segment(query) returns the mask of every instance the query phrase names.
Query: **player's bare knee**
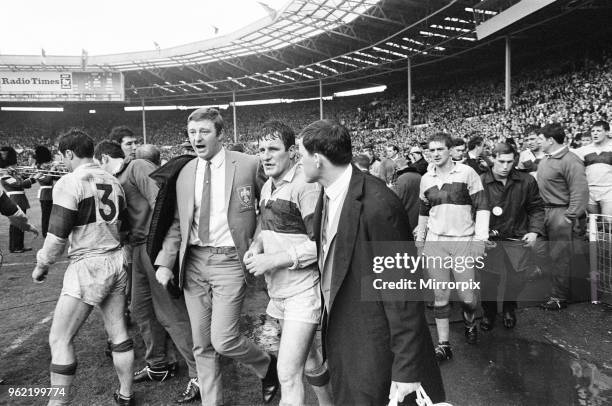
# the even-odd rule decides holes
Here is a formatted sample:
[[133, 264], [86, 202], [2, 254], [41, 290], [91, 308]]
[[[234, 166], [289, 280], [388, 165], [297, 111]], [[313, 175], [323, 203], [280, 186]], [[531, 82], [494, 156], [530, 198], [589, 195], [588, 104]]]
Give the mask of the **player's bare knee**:
[[51, 331], [48, 338], [50, 347], [52, 351], [64, 350], [70, 347], [72, 343], [72, 338], [58, 332]]
[[277, 367], [277, 372], [279, 381], [284, 388], [291, 387], [298, 385], [301, 381], [301, 368], [296, 368], [296, 366], [284, 365], [278, 362]]

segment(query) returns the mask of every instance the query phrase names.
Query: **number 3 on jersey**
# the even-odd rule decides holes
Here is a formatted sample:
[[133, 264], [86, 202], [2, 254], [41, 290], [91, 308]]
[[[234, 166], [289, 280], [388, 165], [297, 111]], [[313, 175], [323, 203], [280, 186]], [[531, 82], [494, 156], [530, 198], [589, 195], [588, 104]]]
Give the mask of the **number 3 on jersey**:
[[118, 212], [117, 207], [119, 203], [115, 200], [110, 199], [112, 193], [112, 199], [117, 199], [117, 195], [113, 193], [113, 186], [110, 184], [104, 184], [96, 183], [96, 189], [103, 194], [100, 198], [100, 193], [98, 193], [98, 212], [100, 217], [106, 222], [112, 222], [116, 220]]

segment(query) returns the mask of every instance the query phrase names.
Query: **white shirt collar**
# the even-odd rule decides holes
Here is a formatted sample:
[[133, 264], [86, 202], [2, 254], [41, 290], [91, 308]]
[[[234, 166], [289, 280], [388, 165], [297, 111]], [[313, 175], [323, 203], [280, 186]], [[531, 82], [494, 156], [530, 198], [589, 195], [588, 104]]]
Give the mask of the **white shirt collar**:
[[334, 200], [341, 196], [346, 190], [348, 190], [352, 174], [352, 167], [349, 163], [344, 171], [332, 184], [325, 188], [325, 193], [330, 200]]
[[[211, 166], [218, 169], [224, 163], [225, 159], [225, 149], [222, 147], [213, 157], [210, 161], [211, 162]], [[204, 165], [204, 167], [207, 163], [205, 159], [199, 158], [200, 163]]]

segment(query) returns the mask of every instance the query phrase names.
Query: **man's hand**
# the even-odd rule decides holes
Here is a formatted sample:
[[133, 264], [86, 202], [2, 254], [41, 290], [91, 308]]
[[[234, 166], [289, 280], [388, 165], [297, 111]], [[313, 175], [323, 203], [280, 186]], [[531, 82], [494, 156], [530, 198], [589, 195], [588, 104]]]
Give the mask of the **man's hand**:
[[245, 253], [244, 257], [243, 258], [243, 262], [247, 263], [247, 259], [252, 257], [263, 252], [263, 248], [261, 244], [253, 243]]
[[395, 398], [398, 403], [403, 401], [406, 396], [411, 393], [417, 391], [421, 384], [420, 382], [407, 383], [399, 382], [392, 381], [390, 389], [389, 398], [391, 400]]
[[37, 264], [32, 273], [32, 279], [34, 283], [43, 283], [45, 280], [48, 273], [48, 267], [44, 267]]
[[166, 288], [169, 282], [172, 280], [173, 276], [173, 271], [168, 268], [163, 266], [159, 266], [157, 270], [155, 275], [158, 282]]
[[522, 237], [522, 241], [525, 242], [524, 247], [532, 247], [534, 246], [537, 239], [537, 233], [533, 232], [531, 232], [526, 234]]
[[245, 260], [244, 258], [245, 265], [248, 271], [255, 276], [259, 276], [267, 272], [275, 270], [279, 267], [279, 255], [282, 253], [275, 253], [273, 254], [256, 254], [249, 257], [245, 254]]
[[488, 240], [484, 239], [478, 239], [474, 238], [470, 243], [470, 246], [472, 254], [474, 258], [479, 257], [485, 256], [485, 251]]
[[37, 228], [31, 224], [28, 224], [29, 228], [26, 231], [33, 233], [35, 238], [39, 236], [39, 232]]
[[484, 242], [485, 246], [485, 253], [487, 249], [488, 250], [489, 250], [497, 247], [497, 243], [495, 241], [491, 241], [487, 240]]

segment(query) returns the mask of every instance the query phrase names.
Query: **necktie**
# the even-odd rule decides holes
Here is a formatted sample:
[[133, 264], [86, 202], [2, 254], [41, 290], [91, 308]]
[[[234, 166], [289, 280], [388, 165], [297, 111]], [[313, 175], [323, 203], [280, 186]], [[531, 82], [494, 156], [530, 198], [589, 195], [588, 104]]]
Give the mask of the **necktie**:
[[328, 197], [324, 192], [323, 197], [322, 219], [321, 222], [321, 246], [323, 247], [323, 251], [327, 249], [326, 244], [327, 246], [327, 227], [328, 219], [329, 203], [329, 199]]
[[201, 243], [204, 244], [210, 242], [210, 213], [211, 191], [211, 165], [210, 161], [207, 161], [205, 169], [200, 208], [200, 212], [198, 234]]

